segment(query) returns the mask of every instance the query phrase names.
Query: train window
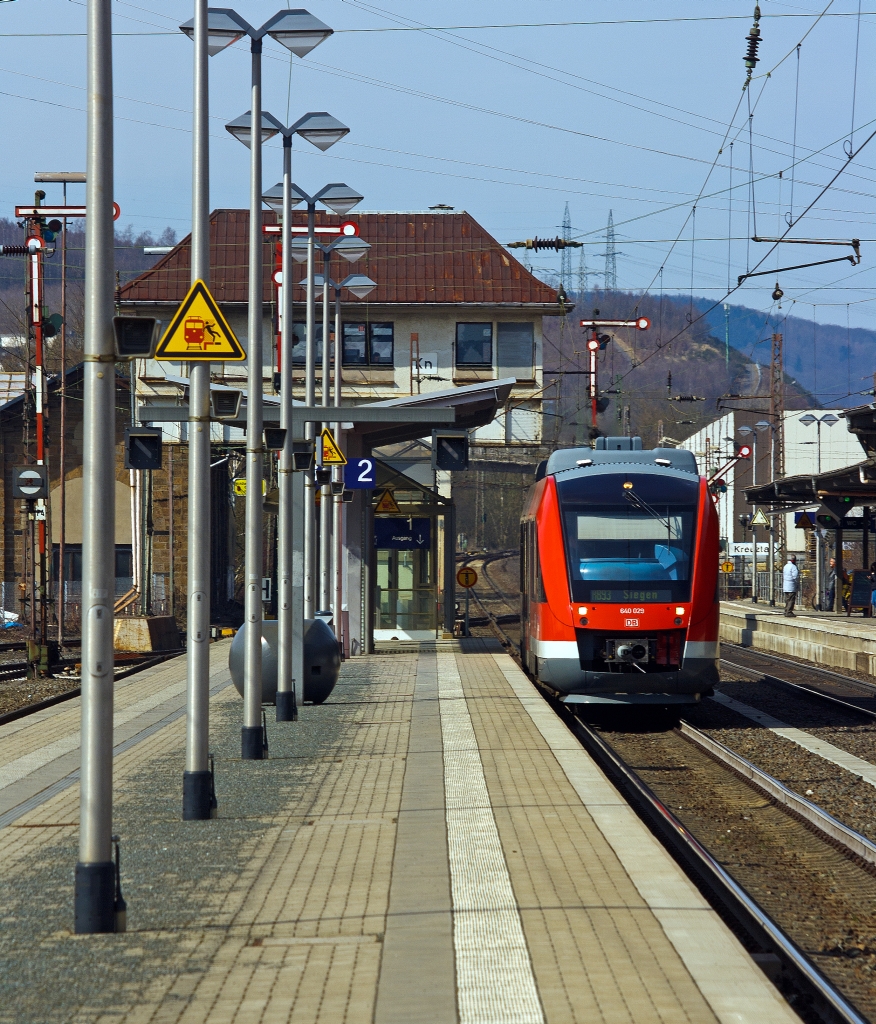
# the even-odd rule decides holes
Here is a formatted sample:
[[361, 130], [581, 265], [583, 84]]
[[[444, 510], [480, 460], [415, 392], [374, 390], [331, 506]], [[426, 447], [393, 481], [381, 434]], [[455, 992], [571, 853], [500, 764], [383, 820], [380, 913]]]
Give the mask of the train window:
[[[584, 481], [570, 481], [559, 486], [570, 580], [573, 600], [597, 603], [654, 603], [684, 600], [689, 596], [698, 482], [670, 479], [664, 481], [645, 474], [613, 474], [589, 477], [584, 488], [579, 485]], [[632, 488], [623, 490], [624, 481], [634, 483]]]

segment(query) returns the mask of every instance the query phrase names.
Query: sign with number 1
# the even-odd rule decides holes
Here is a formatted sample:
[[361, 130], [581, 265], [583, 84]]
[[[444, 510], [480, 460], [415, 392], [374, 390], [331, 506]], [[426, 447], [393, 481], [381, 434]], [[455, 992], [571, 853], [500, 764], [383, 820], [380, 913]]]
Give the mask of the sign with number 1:
[[344, 485], [347, 490], [362, 489], [374, 489], [376, 485], [375, 468], [376, 464], [374, 458], [360, 458], [358, 459], [350, 459], [344, 469]]

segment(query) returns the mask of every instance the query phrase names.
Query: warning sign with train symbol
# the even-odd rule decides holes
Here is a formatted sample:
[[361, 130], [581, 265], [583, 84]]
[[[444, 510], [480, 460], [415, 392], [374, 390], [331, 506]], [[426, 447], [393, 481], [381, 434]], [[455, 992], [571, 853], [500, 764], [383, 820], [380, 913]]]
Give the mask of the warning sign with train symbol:
[[175, 314], [156, 351], [156, 359], [168, 359], [186, 361], [243, 361], [246, 357], [245, 353], [204, 282], [198, 279], [193, 285]]

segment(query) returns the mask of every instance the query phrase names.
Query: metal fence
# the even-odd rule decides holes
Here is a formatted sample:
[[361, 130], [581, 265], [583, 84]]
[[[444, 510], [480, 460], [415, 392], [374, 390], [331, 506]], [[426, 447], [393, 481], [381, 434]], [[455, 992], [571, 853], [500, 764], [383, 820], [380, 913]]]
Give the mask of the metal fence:
[[[23, 593], [19, 582], [0, 582], [0, 609], [4, 623], [15, 621], [23, 625], [30, 625], [29, 594]], [[65, 632], [70, 635], [79, 631], [81, 625], [82, 581], [64, 581]], [[149, 615], [170, 615], [169, 574], [158, 573], [152, 575], [151, 604], [147, 611]], [[133, 587], [133, 577], [116, 577], [114, 588], [114, 600], [129, 594]], [[125, 616], [136, 616], [142, 614], [142, 603], [138, 599], [118, 614]], [[59, 584], [55, 581], [51, 586], [56, 609], [60, 592]], [[17, 615], [17, 619], [11, 620], [8, 615]]]

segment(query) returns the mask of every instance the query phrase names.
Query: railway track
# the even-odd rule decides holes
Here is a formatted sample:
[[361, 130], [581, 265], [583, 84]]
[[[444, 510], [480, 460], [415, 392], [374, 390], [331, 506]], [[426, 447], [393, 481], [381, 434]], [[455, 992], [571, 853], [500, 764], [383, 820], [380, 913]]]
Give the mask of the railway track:
[[815, 666], [810, 666], [759, 651], [722, 641], [721, 648], [721, 662], [732, 668], [759, 674], [764, 681], [792, 692], [861, 712], [876, 719], [876, 685]]
[[483, 613], [481, 617], [470, 618], [470, 625], [481, 626], [488, 626], [505, 648], [516, 655], [518, 645], [502, 626], [520, 622], [519, 612], [515, 610], [517, 606], [498, 586], [489, 574], [489, 565], [494, 562], [519, 555], [515, 549], [507, 551], [466, 555], [461, 560], [463, 565], [469, 565], [476, 561], [481, 563], [481, 573], [479, 579], [483, 579], [489, 586], [495, 596], [511, 610], [510, 614], [497, 616], [488, 609], [477, 587], [471, 588], [471, 593], [476, 605]]
[[[73, 685], [66, 689], [36, 701], [22, 704], [0, 714], [0, 725], [20, 719], [63, 702], [73, 699], [81, 695], [81, 686]], [[176, 651], [172, 652], [161, 652], [144, 658], [126, 667], [117, 668], [113, 679], [117, 682], [176, 657], [182, 656], [185, 652]], [[27, 670], [27, 663], [22, 663], [14, 676], [0, 672], [0, 683], [21, 678], [21, 673]], [[78, 683], [78, 676], [57, 676], [56, 680]], [[25, 680], [30, 684], [34, 680]], [[69, 661], [71, 666], [76, 663]]]
[[806, 819], [807, 801], [762, 772], [746, 776], [746, 762], [732, 751], [715, 749], [714, 741], [685, 722], [677, 729], [654, 733], [584, 723], [557, 701], [555, 709], [641, 817], [664, 844], [805, 1020], [863, 1023], [876, 1014], [876, 997], [870, 977], [872, 936], [876, 930], [876, 916], [870, 911], [876, 891], [873, 862], [876, 846], [810, 805], [811, 817]]

